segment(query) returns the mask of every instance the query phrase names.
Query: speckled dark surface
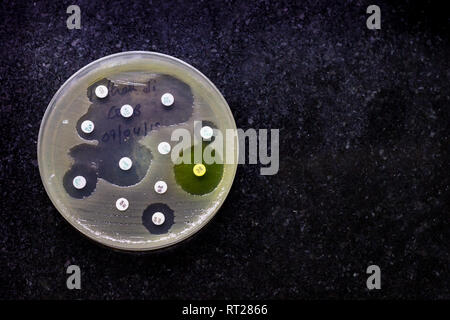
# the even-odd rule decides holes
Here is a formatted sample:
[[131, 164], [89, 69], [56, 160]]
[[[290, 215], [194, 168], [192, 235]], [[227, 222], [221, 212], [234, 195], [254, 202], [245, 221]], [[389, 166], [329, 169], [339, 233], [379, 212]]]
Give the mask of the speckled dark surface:
[[[410, 3], [397, 5], [376, 1], [382, 11], [382, 30], [367, 30], [365, 9], [373, 1], [305, 2], [294, 5], [280, 1], [251, 3], [223, 1], [199, 3], [160, 1], [150, 3], [78, 1], [5, 1], [0, 4], [0, 77], [1, 125], [2, 147], [0, 169], [2, 204], [0, 215], [0, 298], [84, 298], [93, 299], [146, 298], [150, 299], [171, 298], [359, 298], [450, 298], [449, 242], [450, 210], [449, 137], [450, 133], [448, 12], [437, 5]], [[226, 98], [240, 128], [280, 128], [280, 172], [273, 176], [261, 176], [257, 165], [240, 165], [231, 194], [213, 221], [193, 239], [172, 250], [141, 256], [119, 253], [99, 246], [86, 239], [67, 223], [52, 205], [41, 183], [37, 163], [37, 139], [41, 118], [54, 93], [76, 71], [90, 62], [107, 55], [128, 50], [158, 51], [177, 57], [195, 66], [213, 81]], [[376, 292], [367, 291], [365, 269], [371, 264], [380, 265], [382, 272], [382, 289]], [[82, 30], [67, 30], [65, 22], [67, 5], [80, 4], [82, 17]], [[82, 271], [82, 290], [66, 290], [66, 266], [78, 264]]]

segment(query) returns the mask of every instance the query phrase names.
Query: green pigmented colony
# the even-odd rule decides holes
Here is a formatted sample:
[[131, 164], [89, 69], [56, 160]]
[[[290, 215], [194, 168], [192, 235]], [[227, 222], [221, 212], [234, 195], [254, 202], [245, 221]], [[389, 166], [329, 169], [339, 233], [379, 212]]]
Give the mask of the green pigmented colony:
[[[191, 160], [191, 164], [179, 164], [174, 166], [175, 179], [178, 185], [180, 185], [183, 190], [194, 195], [203, 195], [212, 192], [219, 184], [222, 178], [224, 165], [220, 163], [207, 164], [204, 161], [200, 162], [206, 167], [206, 173], [201, 176], [196, 176], [193, 171], [194, 167], [197, 163], [194, 162], [194, 145], [192, 147], [186, 150], [190, 155]], [[202, 154], [207, 144], [203, 142], [202, 147]], [[221, 160], [216, 162], [222, 162]]]

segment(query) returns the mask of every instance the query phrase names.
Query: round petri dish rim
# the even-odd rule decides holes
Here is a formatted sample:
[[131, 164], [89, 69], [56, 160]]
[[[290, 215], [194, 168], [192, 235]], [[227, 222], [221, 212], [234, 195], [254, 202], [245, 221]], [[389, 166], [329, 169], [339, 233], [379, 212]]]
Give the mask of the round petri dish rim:
[[[67, 79], [54, 95], [46, 109], [41, 123], [38, 138], [38, 145], [37, 149], [38, 157], [38, 163], [41, 179], [47, 194], [54, 205], [65, 220], [81, 233], [97, 243], [115, 249], [123, 251], [151, 251], [172, 246], [182, 241], [187, 239], [196, 234], [213, 218], [220, 209], [228, 195], [234, 181], [237, 169], [237, 163], [232, 166], [232, 176], [231, 183], [225, 194], [221, 199], [215, 211], [205, 219], [203, 223], [197, 226], [191, 232], [176, 238], [173, 242], [158, 246], [146, 247], [126, 247], [118, 245], [112, 241], [102, 241], [80, 227], [78, 224], [72, 223], [66, 215], [62, 213], [63, 209], [59, 204], [59, 202], [54, 198], [45, 181], [44, 170], [41, 164], [43, 158], [41, 145], [46, 124], [60, 96], [67, 88], [71, 82], [90, 72], [99, 64], [105, 63], [109, 60], [128, 56], [132, 57], [138, 55], [146, 56], [148, 58], [154, 58], [177, 64], [191, 71], [201, 78], [208, 87], [216, 94], [232, 114], [229, 106], [223, 96], [214, 84], [202, 73], [197, 69], [184, 61], [168, 55], [156, 52], [146, 51], [127, 51], [106, 56], [96, 60], [88, 64], [80, 69]], [[235, 159], [239, 158], [239, 144], [235, 143], [236, 152]], [[235, 129], [237, 127], [233, 116], [230, 120]]]

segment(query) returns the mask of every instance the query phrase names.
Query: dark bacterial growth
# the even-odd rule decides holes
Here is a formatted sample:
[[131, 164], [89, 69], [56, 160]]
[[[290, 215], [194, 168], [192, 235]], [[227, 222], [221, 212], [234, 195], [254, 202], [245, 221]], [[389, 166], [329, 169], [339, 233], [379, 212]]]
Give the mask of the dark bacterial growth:
[[[174, 223], [174, 212], [167, 204], [161, 203], [155, 203], [148, 206], [144, 211], [142, 218], [142, 222], [145, 227], [150, 233], [155, 234], [163, 234], [168, 232], [171, 227]], [[164, 221], [160, 224], [154, 222], [155, 213], [162, 213], [164, 216]]]
[[[98, 177], [118, 186], [129, 186], [137, 184], [146, 174], [151, 163], [152, 154], [150, 150], [138, 143], [140, 139], [146, 136], [158, 127], [172, 125], [184, 122], [192, 116], [193, 96], [189, 86], [173, 77], [161, 75], [149, 81], [144, 88], [131, 85], [115, 85], [111, 81], [104, 79], [90, 86], [87, 91], [87, 96], [92, 103], [87, 113], [79, 119], [76, 127], [79, 135], [86, 140], [97, 140], [99, 145], [81, 144], [70, 149], [70, 154], [74, 161], [74, 167], [68, 171], [64, 179], [64, 187], [70, 195], [76, 198], [89, 196], [95, 190], [95, 183], [88, 181], [89, 188], [85, 188], [81, 191], [75, 188], [70, 179], [75, 174], [97, 179]], [[171, 92], [177, 99], [172, 106], [165, 108], [161, 108], [161, 97], [165, 92]], [[122, 157], [129, 157], [133, 164], [129, 170], [123, 170], [117, 165]], [[100, 98], [95, 95], [94, 90], [102, 85], [108, 88], [108, 96]], [[82, 123], [87, 120], [94, 123], [94, 130], [89, 133], [82, 131]], [[121, 114], [122, 105], [129, 105], [133, 110], [132, 116], [126, 117]]]

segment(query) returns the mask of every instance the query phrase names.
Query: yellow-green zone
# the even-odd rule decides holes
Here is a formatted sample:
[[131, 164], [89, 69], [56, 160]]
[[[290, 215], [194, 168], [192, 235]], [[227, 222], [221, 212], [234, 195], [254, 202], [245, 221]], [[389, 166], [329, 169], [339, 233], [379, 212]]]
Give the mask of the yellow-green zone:
[[[189, 164], [183, 164], [174, 165], [174, 173], [177, 184], [181, 186], [183, 190], [191, 194], [198, 195], [203, 195], [212, 192], [218, 185], [222, 179], [223, 171], [223, 164], [219, 164], [215, 163], [211, 164], [206, 164], [203, 160], [202, 164], [206, 167], [206, 173], [201, 176], [196, 176], [193, 172], [193, 168], [198, 163], [194, 163], [194, 145], [185, 151], [190, 153], [191, 163]], [[202, 143], [202, 155], [207, 143]]]

